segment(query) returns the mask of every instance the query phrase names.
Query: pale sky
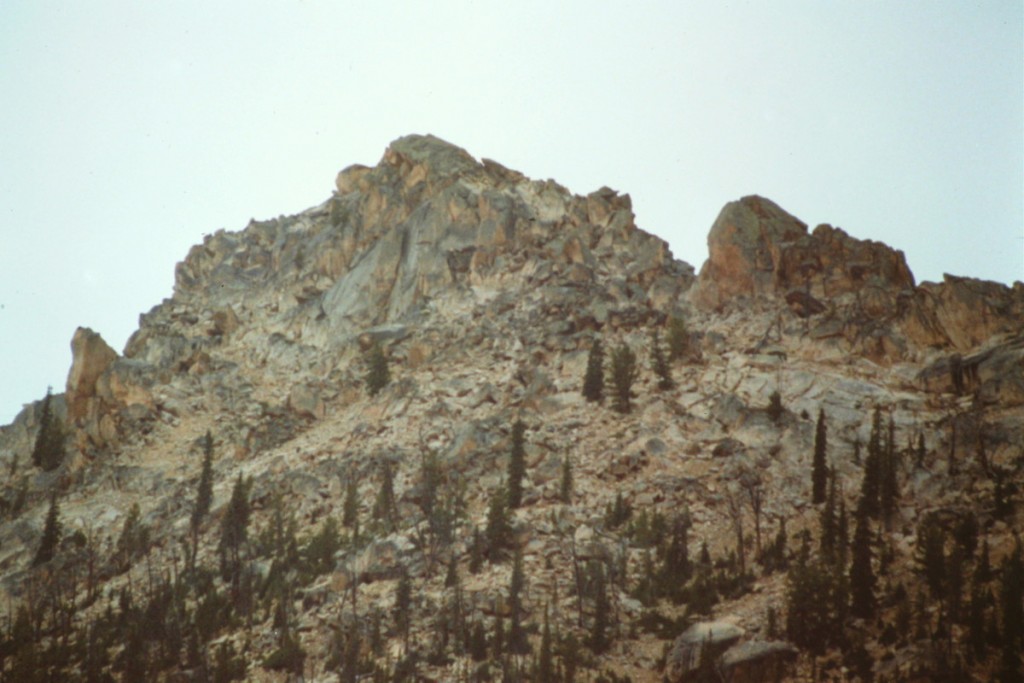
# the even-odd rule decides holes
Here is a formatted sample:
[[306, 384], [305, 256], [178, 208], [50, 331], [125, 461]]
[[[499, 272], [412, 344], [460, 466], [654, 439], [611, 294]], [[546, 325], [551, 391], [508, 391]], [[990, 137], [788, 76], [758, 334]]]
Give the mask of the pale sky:
[[430, 133], [538, 179], [552, 178], [581, 195], [605, 185], [632, 195], [638, 226], [668, 240], [676, 256], [699, 268], [706, 257], [706, 234], [723, 204], [747, 194], [765, 195], [811, 226], [826, 222], [903, 250], [918, 281], [941, 279], [943, 272], [1009, 282], [1024, 276], [1024, 2], [939, 1], [585, 2], [352, 2], [335, 0], [217, 1], [2, 0], [0, 18], [0, 423], [10, 422], [23, 403], [63, 390], [71, 359], [69, 343], [76, 326], [92, 327], [120, 352], [141, 314], [172, 293], [174, 266], [206, 232], [243, 229], [250, 219], [297, 213], [330, 197], [336, 172], [351, 163], [376, 164], [390, 140], [411, 133]]

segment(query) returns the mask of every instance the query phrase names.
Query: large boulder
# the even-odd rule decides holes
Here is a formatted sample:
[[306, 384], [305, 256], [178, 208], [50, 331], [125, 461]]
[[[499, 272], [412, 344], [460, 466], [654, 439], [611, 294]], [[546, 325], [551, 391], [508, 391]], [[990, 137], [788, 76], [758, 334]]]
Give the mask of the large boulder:
[[734, 645], [724, 652], [717, 663], [717, 668], [724, 683], [778, 683], [787, 679], [791, 666], [799, 651], [790, 643], [779, 641], [750, 641]]
[[724, 652], [737, 642], [745, 633], [744, 629], [732, 623], [721, 621], [697, 622], [677, 637], [666, 660], [665, 676], [669, 683], [686, 683], [693, 680], [700, 667], [702, 660], [714, 662]]

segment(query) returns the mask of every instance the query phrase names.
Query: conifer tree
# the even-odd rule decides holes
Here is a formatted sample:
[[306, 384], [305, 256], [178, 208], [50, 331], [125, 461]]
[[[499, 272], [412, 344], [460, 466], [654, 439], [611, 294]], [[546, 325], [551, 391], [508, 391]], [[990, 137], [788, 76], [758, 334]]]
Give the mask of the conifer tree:
[[898, 450], [895, 445], [895, 430], [893, 418], [890, 413], [887, 434], [880, 466], [879, 497], [879, 509], [883, 521], [887, 529], [891, 530], [899, 499], [899, 490], [898, 475], [900, 466]]
[[686, 327], [685, 320], [679, 317], [674, 316], [669, 319], [668, 326], [668, 335], [667, 340], [668, 344], [669, 358], [673, 362], [684, 358], [688, 355], [690, 348], [690, 344], [689, 333]]
[[611, 380], [613, 392], [612, 406], [618, 413], [625, 414], [631, 413], [631, 399], [632, 387], [637, 377], [636, 356], [627, 344], [621, 343], [613, 352], [611, 358]]
[[192, 537], [192, 555], [194, 559], [197, 550], [199, 534], [204, 520], [209, 511], [212, 502], [213, 482], [212, 460], [213, 456], [213, 439], [211, 433], [208, 429], [203, 441], [203, 451], [204, 455], [195, 503], [190, 520], [190, 529]]
[[590, 634], [589, 646], [595, 654], [603, 654], [610, 645], [609, 629], [610, 625], [610, 605], [607, 579], [603, 564], [593, 560], [590, 564], [590, 580], [594, 603], [594, 614]]
[[674, 387], [674, 382], [671, 376], [671, 367], [661, 343], [658, 328], [653, 328], [651, 334], [651, 360], [652, 370], [658, 378], [657, 386], [659, 390], [665, 391], [670, 390]]
[[604, 393], [604, 352], [602, 344], [599, 338], [595, 338], [589, 352], [582, 390], [583, 396], [590, 402], [602, 402]]
[[53, 413], [51, 404], [52, 396], [51, 390], [49, 387], [41, 408], [39, 427], [34, 444], [31, 458], [34, 465], [45, 471], [52, 471], [60, 465], [64, 458], [64, 435], [59, 420]]
[[358, 507], [359, 503], [358, 494], [358, 481], [354, 476], [350, 476], [346, 481], [345, 492], [345, 497], [343, 502], [342, 525], [347, 528], [352, 529], [356, 534], [358, 527]]
[[944, 589], [946, 577], [945, 535], [934, 516], [927, 516], [919, 527], [917, 537], [917, 561], [920, 573], [924, 576], [926, 583], [933, 598], [940, 599], [944, 596]]
[[828, 476], [828, 470], [826, 453], [827, 449], [827, 433], [826, 416], [823, 409], [819, 409], [819, 414], [817, 420], [812, 468], [812, 503], [817, 504], [825, 502]]
[[516, 509], [522, 504], [523, 488], [523, 480], [526, 474], [525, 451], [525, 425], [521, 420], [517, 420], [512, 427], [511, 446], [508, 465], [508, 483], [507, 492], [509, 509]]
[[233, 487], [231, 496], [222, 522], [219, 548], [221, 555], [222, 568], [233, 576], [237, 575], [240, 551], [247, 538], [247, 533], [250, 514], [249, 491], [251, 480], [244, 480], [240, 472]]
[[52, 559], [59, 543], [62, 531], [62, 524], [59, 517], [60, 513], [57, 497], [55, 493], [51, 497], [50, 506], [44, 523], [44, 527], [39, 546], [32, 562], [32, 566], [37, 566], [45, 563]]
[[394, 486], [394, 477], [391, 464], [385, 459], [381, 464], [381, 485], [373, 509], [373, 518], [384, 522], [388, 530], [393, 531], [396, 525], [396, 508]]
[[525, 577], [523, 565], [523, 559], [521, 550], [517, 549], [515, 553], [509, 587], [509, 614], [510, 622], [506, 647], [510, 654], [522, 654], [529, 652], [530, 648], [523, 622], [524, 613], [523, 602], [523, 592], [525, 588]]
[[411, 580], [407, 570], [403, 565], [396, 589], [394, 606], [392, 610], [396, 628], [407, 648], [411, 623], [412, 591]]
[[838, 628], [831, 608], [834, 603], [833, 594], [833, 570], [810, 557], [808, 552], [801, 552], [796, 563], [789, 572], [786, 603], [787, 607], [786, 628], [787, 636], [791, 642], [815, 655], [822, 655], [830, 643], [830, 637]]
[[1020, 539], [1017, 538], [1014, 549], [1004, 560], [1001, 568], [1000, 599], [1002, 610], [1002, 643], [999, 676], [1000, 683], [1020, 683], [1024, 678], [1021, 661], [1021, 654], [1024, 649], [1024, 559], [1022, 555]]
[[365, 381], [370, 396], [375, 396], [385, 387], [390, 383], [391, 379], [389, 364], [383, 349], [380, 344], [374, 343], [367, 352], [367, 369]]
[[829, 477], [828, 493], [820, 519], [820, 549], [822, 557], [827, 563], [836, 560], [836, 550], [838, 527], [838, 522], [836, 506], [837, 502], [836, 476], [833, 471]]
[[860, 501], [858, 505], [868, 517], [874, 519], [878, 517], [881, 510], [880, 505], [880, 496], [883, 453], [881, 439], [881, 410], [876, 407], [873, 417], [871, 434], [868, 446], [868, 452], [865, 462]]
[[493, 493], [489, 504], [485, 534], [487, 545], [487, 557], [493, 562], [500, 560], [505, 551], [511, 543], [512, 535], [512, 528], [508, 517], [507, 496], [503, 486], [498, 492]]
[[856, 527], [853, 540], [852, 557], [850, 572], [851, 610], [853, 616], [865, 619], [874, 617], [876, 601], [874, 592], [876, 583], [876, 578], [872, 564], [871, 527], [869, 516], [862, 497], [856, 516]]
[[134, 503], [124, 521], [121, 533], [116, 543], [116, 560], [118, 567], [121, 571], [127, 570], [135, 559], [147, 551], [149, 543], [149, 531], [141, 522], [141, 515], [138, 503]]
[[561, 472], [560, 487], [559, 492], [561, 502], [567, 504], [571, 503], [573, 488], [573, 472], [571, 458], [567, 455], [563, 457]]
[[540, 647], [538, 656], [537, 671], [536, 679], [537, 683], [556, 683], [556, 679], [554, 662], [552, 637], [547, 606], [545, 606], [544, 619], [542, 630]]

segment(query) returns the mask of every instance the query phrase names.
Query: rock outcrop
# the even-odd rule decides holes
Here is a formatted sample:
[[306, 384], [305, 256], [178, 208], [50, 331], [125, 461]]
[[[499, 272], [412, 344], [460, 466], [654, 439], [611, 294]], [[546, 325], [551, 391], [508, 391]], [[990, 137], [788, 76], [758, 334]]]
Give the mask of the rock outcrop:
[[903, 253], [879, 242], [855, 239], [842, 230], [823, 223], [808, 233], [806, 225], [763, 197], [749, 196], [725, 205], [708, 235], [709, 254], [690, 297], [701, 310], [716, 311], [740, 301], [785, 302], [798, 316], [809, 319], [807, 335], [823, 343], [842, 343], [846, 349], [886, 364], [933, 349], [968, 351], [999, 335], [1017, 331], [1024, 312], [1024, 285], [1006, 286], [990, 282], [947, 276], [943, 283], [916, 285]]

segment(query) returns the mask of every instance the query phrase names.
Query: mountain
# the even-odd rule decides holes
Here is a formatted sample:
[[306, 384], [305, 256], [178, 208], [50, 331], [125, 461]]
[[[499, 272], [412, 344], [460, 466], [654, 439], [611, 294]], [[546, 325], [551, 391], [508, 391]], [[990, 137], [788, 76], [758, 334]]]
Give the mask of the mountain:
[[[666, 242], [636, 227], [629, 197], [607, 188], [579, 197], [552, 181], [537, 181], [427, 134], [393, 141], [378, 164], [341, 170], [332, 197], [305, 212], [210, 235], [177, 265], [174, 294], [145, 314], [120, 355], [88, 328], [75, 330], [66, 392], [29, 405], [0, 435], [0, 459], [6, 472], [0, 539], [4, 670], [9, 680], [513, 680], [792, 680], [820, 670], [836, 680], [938, 680], [941, 675], [983, 678], [1020, 669], [1019, 567], [1020, 487], [1024, 477], [1024, 287], [949, 276], [941, 283], [916, 283], [901, 252], [825, 224], [812, 229], [764, 197], [749, 196], [726, 205], [709, 230], [709, 260], [699, 270], [673, 258]], [[32, 464], [37, 435], [55, 426], [64, 440], [64, 460], [50, 470]], [[604, 369], [604, 401], [588, 401], [581, 392], [588, 366]], [[209, 511], [198, 505], [205, 456], [211, 459]], [[60, 540], [43, 554], [45, 530], [57, 519]], [[588, 362], [599, 339], [606, 363]]]

